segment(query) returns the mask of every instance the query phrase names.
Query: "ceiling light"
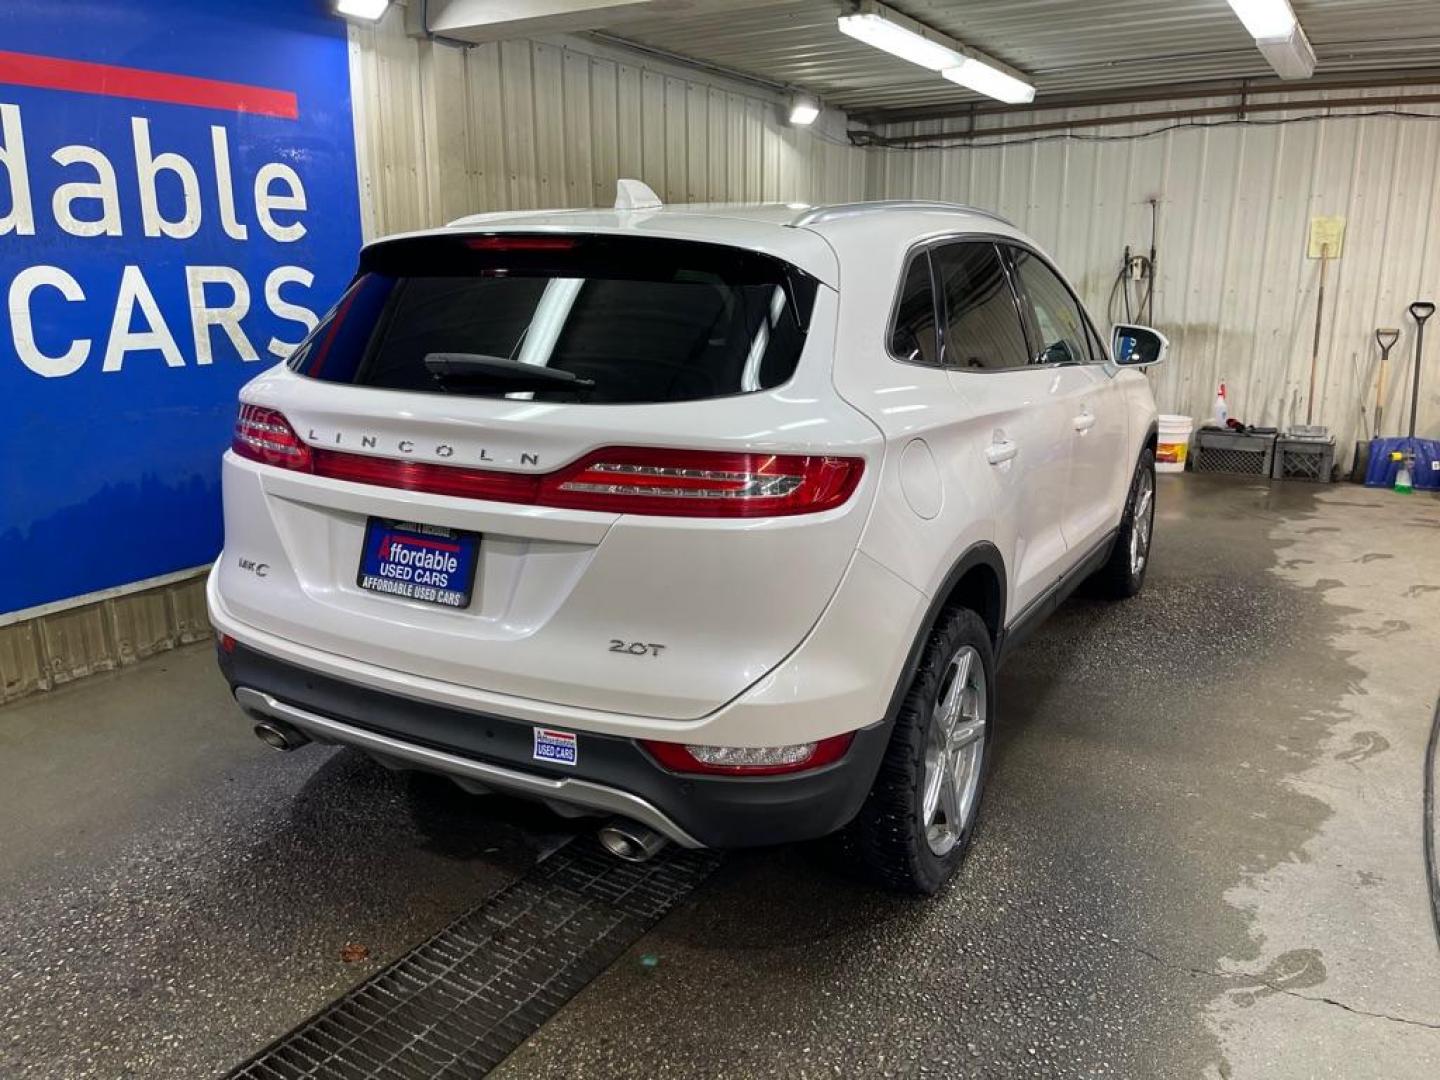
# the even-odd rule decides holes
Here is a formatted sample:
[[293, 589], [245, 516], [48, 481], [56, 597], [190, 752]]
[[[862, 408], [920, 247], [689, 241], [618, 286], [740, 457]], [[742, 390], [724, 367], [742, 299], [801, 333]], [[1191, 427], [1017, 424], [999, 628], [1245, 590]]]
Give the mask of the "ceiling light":
[[1313, 74], [1316, 66], [1316, 55], [1298, 22], [1288, 35], [1280, 38], [1256, 40], [1256, 46], [1278, 75], [1283, 79], [1307, 79]]
[[821, 109], [818, 100], [809, 94], [796, 94], [791, 99], [789, 115], [789, 124], [796, 126], [807, 126], [813, 123], [820, 113]]
[[1258, 41], [1287, 38], [1298, 23], [1288, 0], [1228, 0], [1229, 4], [1252, 37]]
[[371, 21], [378, 21], [385, 13], [389, 5], [390, 0], [335, 0], [335, 10], [339, 15]]
[[926, 35], [924, 28], [914, 23], [914, 30], [900, 23], [904, 16], [882, 14], [877, 10], [868, 10], [861, 13], [838, 16], [838, 28], [848, 36], [930, 70], [939, 71], [960, 65], [965, 58], [962, 54]]
[[1030, 83], [984, 61], [971, 57], [966, 57], [963, 63], [956, 67], [947, 69], [942, 72], [944, 78], [1007, 104], [1028, 104], [1035, 99], [1035, 87]]
[[1025, 104], [1034, 101], [1035, 87], [1017, 71], [873, 0], [863, 0], [856, 13], [837, 17], [838, 28], [846, 35], [918, 65], [940, 73], [948, 80], [1008, 104]]

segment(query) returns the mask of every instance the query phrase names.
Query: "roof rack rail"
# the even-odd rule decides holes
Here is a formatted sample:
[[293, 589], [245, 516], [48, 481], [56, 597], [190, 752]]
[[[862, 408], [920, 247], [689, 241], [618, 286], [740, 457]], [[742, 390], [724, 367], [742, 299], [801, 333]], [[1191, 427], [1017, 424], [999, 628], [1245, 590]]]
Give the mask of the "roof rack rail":
[[983, 208], [933, 200], [900, 200], [896, 199], [836, 204], [809, 208], [790, 221], [788, 226], [800, 228], [825, 221], [873, 212], [908, 210], [923, 210], [974, 214], [986, 217], [1013, 228], [1015, 224], [998, 213]]

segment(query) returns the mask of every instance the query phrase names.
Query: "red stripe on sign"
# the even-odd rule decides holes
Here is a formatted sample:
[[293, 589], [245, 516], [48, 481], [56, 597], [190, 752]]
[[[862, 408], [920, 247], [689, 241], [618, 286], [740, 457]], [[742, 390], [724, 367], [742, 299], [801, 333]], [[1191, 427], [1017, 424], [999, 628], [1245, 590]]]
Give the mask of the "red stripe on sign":
[[160, 102], [294, 119], [298, 118], [298, 104], [295, 93], [251, 85], [151, 71], [137, 68], [56, 58], [0, 50], [0, 83]]

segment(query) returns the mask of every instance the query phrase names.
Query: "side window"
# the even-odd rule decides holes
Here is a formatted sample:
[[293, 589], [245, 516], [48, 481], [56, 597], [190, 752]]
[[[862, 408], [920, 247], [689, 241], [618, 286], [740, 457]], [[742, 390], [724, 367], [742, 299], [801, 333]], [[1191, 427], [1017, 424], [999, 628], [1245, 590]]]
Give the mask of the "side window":
[[911, 258], [907, 266], [899, 301], [891, 331], [889, 347], [893, 356], [911, 363], [939, 364], [939, 349], [929, 255], [922, 251]]
[[1091, 362], [1090, 332], [1077, 302], [1061, 279], [1033, 253], [1019, 248], [1010, 248], [1010, 257], [1031, 318], [1032, 341], [1034, 350], [1031, 362], [1035, 364], [1086, 363]]
[[944, 343], [945, 364], [956, 368], [975, 370], [1000, 370], [1024, 367], [1029, 356], [1015, 296], [997, 249], [992, 243], [979, 241], [950, 243], [934, 250], [933, 255], [943, 296], [945, 316]]

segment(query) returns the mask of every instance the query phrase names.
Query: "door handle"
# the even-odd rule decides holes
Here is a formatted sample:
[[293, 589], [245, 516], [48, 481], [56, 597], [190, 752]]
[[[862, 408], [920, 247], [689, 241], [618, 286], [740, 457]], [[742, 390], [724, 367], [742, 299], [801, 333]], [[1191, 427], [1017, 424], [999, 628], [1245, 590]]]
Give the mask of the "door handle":
[[1075, 431], [1083, 433], [1093, 427], [1096, 422], [1096, 418], [1092, 412], [1085, 411], [1073, 418], [1073, 424]]
[[993, 465], [998, 465], [1015, 457], [1018, 452], [1018, 445], [1012, 440], [1007, 439], [992, 442], [985, 452], [985, 456], [988, 462]]

